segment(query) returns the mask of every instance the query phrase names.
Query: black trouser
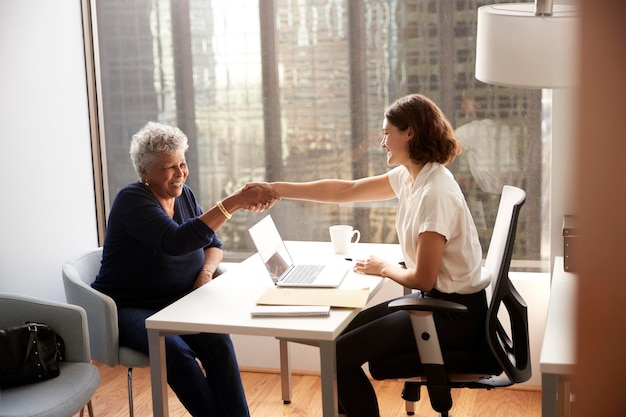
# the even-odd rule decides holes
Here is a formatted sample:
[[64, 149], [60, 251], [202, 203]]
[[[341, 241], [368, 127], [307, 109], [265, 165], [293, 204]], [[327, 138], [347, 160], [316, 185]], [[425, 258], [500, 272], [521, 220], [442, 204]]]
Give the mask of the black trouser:
[[[369, 379], [361, 367], [371, 358], [399, 353], [413, 352], [418, 355], [408, 311], [400, 311], [392, 312], [388, 307], [390, 300], [360, 312], [337, 339], [337, 374], [338, 394], [340, 410], [350, 417], [379, 417], [378, 405], [375, 393]], [[484, 290], [474, 294], [447, 294], [434, 290], [423, 294], [418, 292], [404, 297], [415, 297], [438, 298], [460, 303], [468, 307], [468, 312], [463, 314], [445, 313], [434, 313], [434, 319], [442, 349], [460, 349], [473, 346], [480, 341], [484, 334], [484, 328], [487, 309], [486, 295]]]

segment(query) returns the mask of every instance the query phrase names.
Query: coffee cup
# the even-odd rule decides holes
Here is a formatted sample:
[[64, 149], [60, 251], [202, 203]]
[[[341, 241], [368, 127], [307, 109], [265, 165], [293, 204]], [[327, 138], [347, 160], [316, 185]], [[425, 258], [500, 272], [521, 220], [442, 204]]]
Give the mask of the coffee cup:
[[360, 238], [360, 231], [355, 229], [349, 225], [333, 225], [329, 227], [330, 238], [333, 245], [334, 252], [338, 254], [346, 254], [352, 246], [359, 242]]

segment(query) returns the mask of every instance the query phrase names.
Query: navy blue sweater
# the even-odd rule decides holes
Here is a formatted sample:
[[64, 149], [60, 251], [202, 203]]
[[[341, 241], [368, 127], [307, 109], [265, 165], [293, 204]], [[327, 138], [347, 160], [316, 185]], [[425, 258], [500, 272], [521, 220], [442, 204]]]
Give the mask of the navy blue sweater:
[[204, 263], [204, 249], [211, 247], [222, 248], [222, 242], [214, 231], [196, 217], [203, 213], [191, 189], [185, 185], [181, 196], [176, 198], [174, 219], [169, 217], [151, 192], [138, 182], [126, 186], [120, 190], [115, 199], [110, 212], [104, 244], [102, 264], [98, 275], [92, 287], [112, 297], [119, 307], [140, 307], [154, 309], [160, 309], [191, 291], [194, 282]]

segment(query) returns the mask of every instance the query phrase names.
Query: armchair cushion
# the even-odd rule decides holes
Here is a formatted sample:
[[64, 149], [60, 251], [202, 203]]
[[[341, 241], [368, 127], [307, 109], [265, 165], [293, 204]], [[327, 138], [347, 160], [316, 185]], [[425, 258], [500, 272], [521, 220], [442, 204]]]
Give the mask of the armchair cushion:
[[[96, 367], [90, 363], [76, 362], [62, 362], [60, 366], [61, 372], [59, 376], [53, 379], [23, 386], [2, 390], [0, 394], [0, 416], [5, 417], [24, 417], [28, 416], [51, 417], [71, 416], [82, 408], [86, 402], [84, 391], [95, 392], [100, 382], [100, 376]], [[51, 404], [56, 404], [51, 410]]]

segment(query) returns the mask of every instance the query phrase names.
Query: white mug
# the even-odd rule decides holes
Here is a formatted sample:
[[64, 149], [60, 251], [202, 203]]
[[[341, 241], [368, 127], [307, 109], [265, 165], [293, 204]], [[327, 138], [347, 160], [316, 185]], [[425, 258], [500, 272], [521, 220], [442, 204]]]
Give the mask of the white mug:
[[344, 254], [348, 252], [349, 248], [359, 242], [360, 238], [360, 231], [355, 229], [349, 225], [334, 225], [329, 227], [329, 231], [331, 240], [335, 253], [340, 254]]

